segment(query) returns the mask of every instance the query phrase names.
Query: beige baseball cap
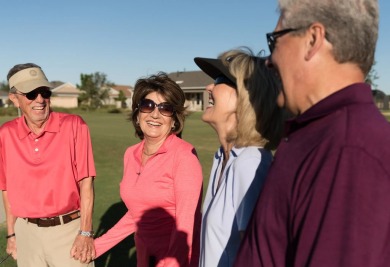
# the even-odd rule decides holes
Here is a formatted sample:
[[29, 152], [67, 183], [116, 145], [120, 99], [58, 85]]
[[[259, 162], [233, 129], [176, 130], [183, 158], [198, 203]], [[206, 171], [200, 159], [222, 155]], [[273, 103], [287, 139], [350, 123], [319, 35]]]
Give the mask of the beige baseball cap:
[[52, 87], [45, 75], [41, 69], [36, 67], [31, 67], [33, 68], [22, 69], [24, 70], [19, 71], [9, 78], [9, 87], [11, 88], [15, 88], [19, 91], [23, 93], [28, 93], [40, 87], [45, 87], [52, 88]]

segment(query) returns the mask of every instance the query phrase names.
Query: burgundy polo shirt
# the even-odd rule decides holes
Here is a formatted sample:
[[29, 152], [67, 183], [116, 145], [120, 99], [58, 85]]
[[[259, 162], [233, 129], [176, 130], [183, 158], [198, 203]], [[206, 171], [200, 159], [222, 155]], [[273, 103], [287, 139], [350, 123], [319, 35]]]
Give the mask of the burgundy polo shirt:
[[365, 84], [353, 84], [337, 92], [318, 103], [289, 123], [289, 130], [287, 136], [279, 146], [273, 163], [238, 255], [235, 266], [278, 266], [349, 267], [390, 266], [390, 124], [378, 110], [374, 104], [370, 87]]
[[80, 208], [80, 199], [78, 182], [85, 177], [95, 176], [96, 174], [93, 158], [89, 128], [80, 116], [62, 113], [51, 112], [43, 132], [39, 135], [33, 134], [26, 124], [24, 116], [3, 124], [0, 128], [0, 190], [7, 190], [12, 214], [18, 217], [51, 217], [66, 213]]

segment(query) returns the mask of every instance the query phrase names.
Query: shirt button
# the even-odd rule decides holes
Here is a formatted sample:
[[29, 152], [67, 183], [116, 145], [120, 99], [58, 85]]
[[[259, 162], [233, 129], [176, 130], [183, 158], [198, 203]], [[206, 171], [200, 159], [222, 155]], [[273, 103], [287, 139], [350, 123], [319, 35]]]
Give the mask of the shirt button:
[[289, 138], [288, 140], [288, 137], [285, 137], [284, 140], [286, 142], [288, 142]]
[[39, 139], [35, 139], [35, 142], [38, 142]]
[[35, 148], [35, 152], [38, 152], [40, 150], [37, 148]]

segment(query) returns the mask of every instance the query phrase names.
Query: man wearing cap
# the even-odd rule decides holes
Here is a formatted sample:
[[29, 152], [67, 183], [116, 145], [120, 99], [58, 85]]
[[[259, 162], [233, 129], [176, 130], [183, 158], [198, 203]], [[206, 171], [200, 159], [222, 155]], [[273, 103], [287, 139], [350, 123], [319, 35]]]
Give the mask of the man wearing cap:
[[32, 63], [14, 65], [7, 77], [10, 89], [9, 97], [16, 107], [20, 109], [22, 116], [3, 124], [0, 128], [0, 189], [2, 190], [7, 222], [7, 253], [16, 259], [19, 267], [93, 266], [93, 262], [88, 264], [94, 257], [92, 218], [94, 196], [93, 181], [96, 174], [88, 126], [79, 116], [50, 111], [51, 86], [40, 67]]

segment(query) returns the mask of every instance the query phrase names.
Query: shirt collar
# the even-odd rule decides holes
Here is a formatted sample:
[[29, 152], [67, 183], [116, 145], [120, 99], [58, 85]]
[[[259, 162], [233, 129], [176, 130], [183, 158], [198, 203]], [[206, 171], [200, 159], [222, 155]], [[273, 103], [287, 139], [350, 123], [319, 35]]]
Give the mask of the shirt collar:
[[[238, 157], [238, 156], [245, 148], [246, 147], [238, 148], [234, 146], [233, 147], [231, 151], [230, 150], [230, 155], [234, 157]], [[223, 153], [224, 151], [222, 145], [217, 152], [215, 154], [215, 158], [218, 159], [223, 158], [224, 154]]]
[[294, 118], [287, 121], [286, 126], [286, 130], [287, 134], [289, 134], [311, 122], [334, 112], [349, 105], [365, 103], [372, 103], [372, 93], [370, 85], [363, 83], [357, 83], [348, 86], [332, 94], [319, 102], [310, 108], [302, 114]]
[[[46, 132], [59, 132], [60, 125], [59, 114], [55, 112], [51, 112], [50, 111], [48, 120], [45, 125], [43, 133]], [[23, 116], [19, 118], [20, 122], [18, 125], [18, 136], [21, 140], [22, 139], [26, 137], [32, 132], [30, 128], [28, 126], [25, 119], [25, 118], [24, 114]]]
[[[168, 148], [175, 138], [179, 138], [175, 136], [177, 135], [171, 134], [170, 134], [163, 143], [154, 155], [165, 153], [168, 151]], [[134, 150], [134, 158], [141, 162], [142, 151], [145, 143], [145, 139], [143, 139], [139, 144], [139, 146], [135, 149]]]

